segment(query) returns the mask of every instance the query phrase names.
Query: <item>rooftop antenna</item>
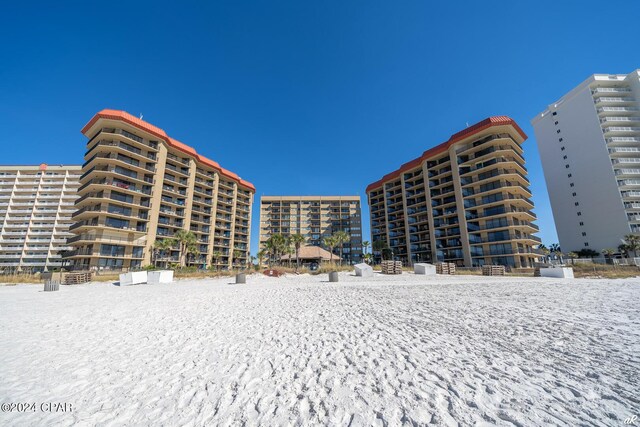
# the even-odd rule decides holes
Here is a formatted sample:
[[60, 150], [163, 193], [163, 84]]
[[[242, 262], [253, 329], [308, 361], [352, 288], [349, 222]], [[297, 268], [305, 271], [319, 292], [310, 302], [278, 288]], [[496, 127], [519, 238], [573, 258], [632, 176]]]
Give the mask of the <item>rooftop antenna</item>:
[[468, 122], [466, 122], [466, 126], [468, 129], [469, 125]]
[[144, 114], [140, 113], [139, 118], [141, 121], [143, 119], [143, 115]]

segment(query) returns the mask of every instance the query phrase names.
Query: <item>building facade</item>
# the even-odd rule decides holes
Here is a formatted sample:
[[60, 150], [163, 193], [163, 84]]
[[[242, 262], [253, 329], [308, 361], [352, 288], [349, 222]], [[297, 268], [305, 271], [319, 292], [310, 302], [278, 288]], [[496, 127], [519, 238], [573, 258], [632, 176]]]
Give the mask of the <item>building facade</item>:
[[532, 121], [541, 158], [557, 231], [563, 251], [616, 249], [624, 235], [631, 233], [640, 233], [640, 69], [626, 75], [593, 75], [535, 117]]
[[50, 166], [43, 164], [37, 166], [0, 166], [0, 271], [14, 272], [37, 272], [50, 271], [62, 266], [62, 252], [72, 249], [66, 245], [66, 240], [70, 235], [69, 228], [79, 185], [80, 166]]
[[[351, 236], [351, 240], [343, 246], [343, 258], [346, 262], [353, 263], [361, 262], [363, 257], [361, 218], [361, 201], [359, 196], [262, 196], [260, 203], [260, 248], [272, 234], [281, 234], [287, 236], [294, 234], [300, 234], [304, 236], [306, 245], [315, 246], [323, 246], [323, 239], [338, 231], [343, 231]], [[339, 254], [337, 248], [334, 253]]]
[[251, 212], [255, 189], [252, 184], [197, 153], [194, 149], [170, 137], [161, 129], [123, 111], [103, 110], [94, 116], [82, 130], [88, 140], [72, 225], [69, 229], [75, 234], [68, 242], [75, 248], [70, 258], [75, 269], [133, 269], [155, 263], [165, 264], [180, 262], [178, 249], [161, 252], [154, 250], [154, 243], [160, 239], [172, 238], [177, 230], [191, 230], [197, 237], [197, 251], [187, 257], [187, 265], [227, 269], [235, 265], [243, 265], [249, 260], [249, 247]]
[[534, 234], [539, 228], [532, 222], [536, 219], [521, 146], [527, 137], [514, 121], [506, 116], [488, 118], [451, 136], [448, 141], [426, 151], [420, 156], [368, 186], [366, 190], [370, 209], [372, 244], [380, 240], [393, 251], [395, 258], [407, 263], [446, 261], [462, 266], [478, 266], [486, 264], [499, 264], [520, 268], [532, 267], [536, 259], [533, 247], [541, 242]]

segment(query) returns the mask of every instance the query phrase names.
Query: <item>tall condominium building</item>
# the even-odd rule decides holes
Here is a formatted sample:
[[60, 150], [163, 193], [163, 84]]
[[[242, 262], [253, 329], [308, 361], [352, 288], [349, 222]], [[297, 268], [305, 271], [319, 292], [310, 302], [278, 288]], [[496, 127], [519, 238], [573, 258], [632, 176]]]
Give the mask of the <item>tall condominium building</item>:
[[68, 241], [75, 249], [71, 256], [75, 269], [119, 269], [136, 268], [153, 263], [179, 262], [178, 249], [168, 252], [160, 260], [158, 251], [153, 249], [157, 239], [171, 238], [178, 229], [189, 230], [197, 236], [197, 253], [187, 256], [187, 264], [200, 267], [210, 266], [213, 262], [219, 268], [230, 268], [234, 264], [243, 264], [248, 261], [251, 211], [255, 189], [253, 185], [213, 161], [201, 156], [192, 148], [170, 137], [161, 129], [122, 111], [104, 110], [94, 116], [81, 132], [89, 138], [78, 192], [79, 196], [73, 216], [74, 224], [69, 229], [76, 235]]
[[61, 267], [61, 252], [69, 250], [65, 241], [70, 235], [69, 228], [79, 185], [80, 166], [50, 166], [43, 164], [37, 166], [0, 166], [0, 270], [38, 272], [47, 271]]
[[453, 135], [445, 142], [426, 151], [419, 157], [409, 162], [366, 188], [370, 209], [372, 242], [383, 241], [393, 250], [395, 257], [406, 263], [445, 261], [464, 266], [495, 264], [517, 267], [532, 267], [536, 257], [532, 247], [541, 241], [533, 235], [539, 228], [532, 223], [535, 219], [521, 145], [527, 137], [511, 118], [500, 116], [486, 119]]
[[[362, 261], [361, 201], [359, 196], [262, 196], [260, 214], [260, 247], [272, 235], [277, 233], [285, 235], [302, 234], [306, 240], [306, 245], [323, 246], [323, 239], [338, 231], [344, 231], [352, 237], [350, 241], [343, 246], [343, 257], [347, 262], [356, 263]], [[340, 253], [336, 248], [335, 253]]]
[[553, 104], [531, 121], [534, 128], [561, 247], [565, 252], [586, 249], [598, 251], [609, 248], [617, 248], [625, 234], [640, 232], [640, 69], [628, 75], [593, 75]]

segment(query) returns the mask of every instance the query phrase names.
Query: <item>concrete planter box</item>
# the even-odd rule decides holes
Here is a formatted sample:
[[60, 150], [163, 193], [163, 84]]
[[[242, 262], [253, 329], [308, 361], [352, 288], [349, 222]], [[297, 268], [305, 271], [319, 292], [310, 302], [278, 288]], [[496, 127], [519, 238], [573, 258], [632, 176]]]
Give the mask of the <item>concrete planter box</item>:
[[354, 267], [356, 276], [365, 278], [368, 277], [373, 277], [373, 268], [367, 264], [365, 263], [359, 263], [361, 264], [356, 264]]
[[139, 272], [134, 272], [124, 273], [119, 275], [120, 282], [120, 286], [126, 286], [147, 283], [147, 271], [141, 271]]
[[414, 264], [414, 273], [417, 275], [436, 275], [436, 266], [431, 264], [425, 263], [418, 263]]
[[148, 284], [164, 284], [173, 282], [173, 270], [159, 270], [157, 271], [149, 271], [147, 281]]
[[246, 274], [244, 273], [240, 273], [236, 274], [236, 279], [235, 283], [238, 284], [246, 284]]
[[540, 277], [565, 278], [574, 278], [573, 269], [568, 267], [552, 267], [548, 268], [540, 268]]
[[329, 282], [338, 282], [338, 272], [330, 272], [329, 275]]

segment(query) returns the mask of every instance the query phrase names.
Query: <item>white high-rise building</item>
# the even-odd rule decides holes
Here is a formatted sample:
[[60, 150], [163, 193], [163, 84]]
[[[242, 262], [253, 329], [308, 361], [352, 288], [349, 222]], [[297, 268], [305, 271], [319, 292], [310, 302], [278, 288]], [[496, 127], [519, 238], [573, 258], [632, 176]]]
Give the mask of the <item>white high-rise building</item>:
[[0, 271], [17, 272], [15, 271], [41, 272], [61, 267], [62, 261], [61, 252], [72, 249], [67, 244], [67, 238], [72, 235], [68, 230], [72, 223], [71, 216], [74, 211], [74, 203], [77, 197], [81, 166], [50, 166], [42, 164], [38, 166], [0, 166]]
[[609, 248], [616, 249], [621, 243], [621, 238], [628, 233], [640, 233], [640, 69], [626, 75], [594, 74], [530, 121], [534, 128], [561, 247], [566, 252], [587, 249], [598, 251]]

